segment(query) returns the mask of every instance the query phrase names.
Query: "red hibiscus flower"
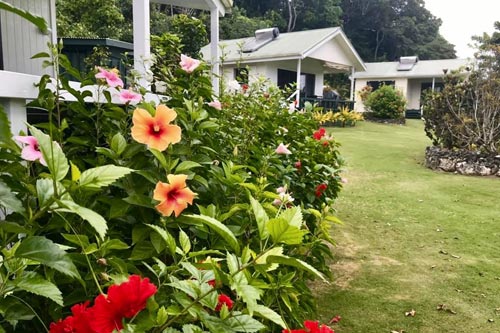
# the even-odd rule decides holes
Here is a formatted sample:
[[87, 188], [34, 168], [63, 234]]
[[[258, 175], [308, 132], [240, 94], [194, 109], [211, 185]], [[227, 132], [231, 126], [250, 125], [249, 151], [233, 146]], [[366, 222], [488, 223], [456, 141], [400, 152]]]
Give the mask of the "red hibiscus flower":
[[234, 303], [230, 297], [224, 294], [220, 294], [218, 297], [218, 303], [215, 309], [216, 311], [220, 311], [225, 303], [226, 307], [227, 305], [228, 310], [231, 310], [234, 304]]
[[91, 328], [89, 324], [90, 322], [90, 309], [88, 308], [89, 302], [88, 300], [87, 302], [80, 304], [75, 305], [71, 308], [72, 316], [68, 316], [63, 320], [60, 319], [57, 323], [51, 323], [49, 331], [51, 333], [96, 333]]
[[324, 128], [320, 128], [320, 129], [314, 132], [313, 134], [313, 138], [319, 141], [326, 133], [326, 130]]
[[121, 330], [123, 327], [122, 319], [127, 318], [131, 318], [146, 307], [147, 299], [152, 296], [158, 291], [154, 284], [150, 283], [148, 278], [141, 279], [139, 275], [131, 275], [128, 281], [121, 284], [109, 287], [107, 296], [101, 294], [95, 299], [95, 303], [92, 309], [92, 316], [91, 327], [97, 333], [110, 333], [114, 330]]
[[294, 166], [296, 167], [294, 168], [301, 169], [302, 165], [300, 160], [296, 162], [295, 162]]
[[335, 333], [331, 328], [325, 325], [320, 325], [318, 321], [305, 321], [304, 323], [305, 329], [290, 330], [288, 329], [282, 330], [282, 333]]
[[327, 188], [327, 185], [323, 183], [321, 184], [319, 184], [316, 188], [315, 193], [316, 197], [320, 197]]

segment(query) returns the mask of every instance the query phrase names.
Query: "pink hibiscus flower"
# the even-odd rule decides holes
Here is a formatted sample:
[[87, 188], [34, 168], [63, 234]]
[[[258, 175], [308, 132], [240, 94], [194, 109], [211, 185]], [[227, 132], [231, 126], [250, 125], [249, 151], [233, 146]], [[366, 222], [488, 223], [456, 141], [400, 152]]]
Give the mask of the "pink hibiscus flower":
[[141, 101], [142, 99], [142, 95], [133, 91], [129, 89], [130, 90], [121, 90], [119, 96], [120, 101], [125, 104], [128, 104], [135, 105]]
[[220, 101], [214, 100], [216, 101], [209, 102], [208, 105], [218, 110], [221, 110], [222, 109], [222, 105]]
[[110, 87], [122, 87], [124, 86], [123, 82], [118, 75], [114, 70], [108, 71], [103, 68], [99, 67], [98, 66], [99, 73], [95, 74], [95, 78], [100, 79], [104, 79]]
[[277, 147], [275, 151], [277, 154], [286, 155], [292, 154], [291, 152], [287, 147], [287, 146], [282, 143], [280, 143], [278, 147]]
[[180, 65], [182, 69], [188, 73], [192, 73], [200, 64], [200, 60], [197, 60], [183, 54], [181, 56], [181, 60]]
[[47, 164], [43, 157], [42, 153], [39, 148], [38, 140], [33, 136], [14, 136], [13, 138], [17, 141], [26, 145], [22, 148], [21, 156], [24, 160], [31, 161], [35, 161], [39, 160], [42, 165], [47, 166]]

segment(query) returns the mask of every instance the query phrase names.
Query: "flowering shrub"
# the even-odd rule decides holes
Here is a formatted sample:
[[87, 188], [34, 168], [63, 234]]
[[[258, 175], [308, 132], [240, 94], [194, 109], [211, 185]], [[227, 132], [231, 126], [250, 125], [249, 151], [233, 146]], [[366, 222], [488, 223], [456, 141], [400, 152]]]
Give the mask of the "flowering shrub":
[[[82, 82], [82, 88], [96, 86], [101, 102], [85, 103], [90, 91], [72, 89], [65, 77], [59, 78], [53, 90], [48, 76], [41, 77], [39, 96], [30, 106], [47, 110], [50, 122], [28, 127], [31, 135], [14, 137], [26, 146], [22, 150], [12, 139], [5, 114], [0, 113], [0, 209], [0, 239], [2, 260], [0, 264], [0, 305], [3, 330], [67, 332], [110, 332], [114, 329], [129, 332], [276, 332], [296, 326], [311, 315], [315, 305], [306, 281], [313, 278], [325, 279], [328, 269], [324, 259], [330, 254], [327, 244], [329, 225], [336, 220], [328, 209], [340, 190], [340, 161], [335, 140], [325, 132], [319, 141], [312, 137], [318, 126], [310, 115], [289, 111], [279, 91], [256, 84], [235, 93], [220, 95], [220, 106], [214, 102], [204, 64], [185, 57], [175, 70], [175, 82], [168, 82], [170, 99], [157, 105], [133, 98], [138, 92], [133, 87], [126, 92], [131, 99], [121, 107], [111, 103], [112, 95], [119, 96], [124, 90], [111, 70], [99, 68], [97, 73], [83, 75], [74, 69], [64, 57], [54, 53], [48, 62], [59, 65]], [[75, 103], [64, 102], [62, 92], [74, 95]], [[282, 155], [277, 150], [281, 142], [285, 148]], [[286, 188], [277, 194], [273, 188]], [[316, 196], [319, 185], [322, 195]]]

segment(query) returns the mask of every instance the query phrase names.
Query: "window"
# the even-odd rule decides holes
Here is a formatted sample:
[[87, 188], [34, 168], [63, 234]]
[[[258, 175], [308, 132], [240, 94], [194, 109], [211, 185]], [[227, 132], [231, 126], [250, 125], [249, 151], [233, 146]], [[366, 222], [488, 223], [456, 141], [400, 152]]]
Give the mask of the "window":
[[249, 82], [249, 73], [248, 68], [235, 68], [234, 71], [234, 76], [236, 81], [241, 84], [248, 84]]
[[[307, 73], [301, 73], [300, 88], [301, 96], [309, 97], [314, 96], [315, 88], [315, 75]], [[282, 89], [295, 83], [297, 78], [297, 73], [293, 71], [278, 69], [278, 86]]]
[[385, 81], [368, 81], [367, 84], [368, 86], [372, 87], [372, 91], [374, 91], [381, 87], [383, 85], [389, 85], [393, 87], [395, 87], [395, 81], [393, 80], [389, 80]]

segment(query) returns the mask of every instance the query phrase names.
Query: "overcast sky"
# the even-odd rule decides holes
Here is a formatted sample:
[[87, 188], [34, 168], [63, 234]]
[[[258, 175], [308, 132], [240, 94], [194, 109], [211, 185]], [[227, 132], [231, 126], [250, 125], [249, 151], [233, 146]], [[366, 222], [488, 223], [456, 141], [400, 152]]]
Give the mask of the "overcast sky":
[[493, 25], [495, 21], [500, 21], [500, 0], [424, 0], [426, 8], [435, 16], [439, 17], [443, 22], [439, 32], [451, 43], [455, 45], [455, 49], [459, 58], [472, 57], [474, 50], [466, 45], [471, 43], [471, 36], [476, 35], [482, 35], [484, 31], [490, 34], [494, 31]]

